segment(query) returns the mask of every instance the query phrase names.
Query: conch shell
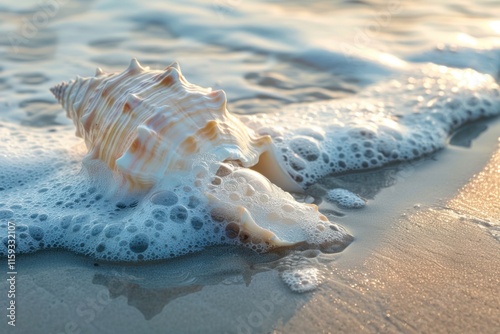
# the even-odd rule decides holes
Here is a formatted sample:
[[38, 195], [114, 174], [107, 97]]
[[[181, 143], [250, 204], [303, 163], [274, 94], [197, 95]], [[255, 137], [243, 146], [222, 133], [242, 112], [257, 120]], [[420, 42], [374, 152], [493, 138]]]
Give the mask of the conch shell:
[[127, 69], [119, 74], [106, 74], [101, 69], [97, 69], [95, 78], [78, 78], [68, 83], [62, 83], [51, 89], [57, 99], [67, 111], [67, 116], [72, 119], [77, 129], [76, 134], [84, 139], [89, 152], [88, 157], [104, 161], [111, 170], [118, 171], [124, 178], [131, 189], [139, 189], [148, 188], [167, 175], [169, 171], [189, 168], [192, 158], [201, 153], [211, 153], [220, 161], [234, 161], [244, 167], [253, 167], [262, 172], [275, 183], [289, 191], [302, 190], [281, 166], [279, 160], [275, 159], [271, 137], [257, 135], [237, 118], [227, 111], [225, 93], [221, 90], [214, 91], [191, 84], [183, 76], [178, 65], [174, 63], [162, 71], [152, 71], [141, 66], [134, 58]]
[[[130, 191], [147, 191], [175, 171], [191, 171], [200, 161], [200, 157], [207, 156], [218, 164], [214, 177], [223, 179], [225, 185], [237, 180], [244, 183], [235, 193], [214, 184], [209, 185], [199, 184], [213, 209], [213, 216], [222, 215], [229, 235], [238, 235], [241, 241], [252, 240], [254, 244], [265, 244], [268, 248], [286, 246], [304, 242], [313, 243], [321, 239], [322, 244], [338, 244], [337, 240], [349, 240], [350, 236], [329, 222], [327, 218], [318, 212], [317, 207], [295, 202], [291, 196], [283, 191], [302, 191], [301, 187], [294, 181], [282, 165], [270, 136], [258, 135], [226, 110], [226, 94], [221, 90], [214, 91], [191, 84], [183, 76], [178, 65], [174, 63], [163, 70], [150, 70], [141, 66], [135, 58], [123, 73], [110, 74], [97, 69], [95, 77], [81, 78], [52, 87], [51, 91], [66, 110], [76, 127], [76, 134], [84, 139], [88, 150], [87, 160], [98, 159], [119, 175]], [[246, 196], [256, 195], [273, 198], [273, 208], [262, 209], [269, 203], [245, 201], [237, 192]], [[301, 232], [293, 233], [293, 228]]]

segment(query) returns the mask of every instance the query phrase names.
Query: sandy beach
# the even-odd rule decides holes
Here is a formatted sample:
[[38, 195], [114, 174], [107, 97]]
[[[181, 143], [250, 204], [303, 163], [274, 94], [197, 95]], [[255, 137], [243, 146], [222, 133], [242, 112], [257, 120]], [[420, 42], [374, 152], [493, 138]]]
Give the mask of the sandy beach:
[[[500, 52], [500, 6], [492, 1], [326, 1], [322, 0], [283, 2], [223, 0], [150, 1], [0, 0], [0, 231], [7, 232], [12, 224], [17, 224], [16, 285], [7, 279], [8, 259], [0, 257], [4, 271], [0, 284], [0, 333], [54, 334], [175, 333], [229, 334], [272, 333], [500, 333], [500, 120], [498, 116]], [[89, 147], [75, 134], [75, 122], [87, 130], [94, 128], [74, 114], [74, 121], [50, 90], [60, 92], [74, 76], [88, 77], [123, 72], [135, 57], [151, 71], [165, 71], [167, 65], [177, 61], [182, 68], [182, 80], [213, 89], [217, 105], [252, 126], [259, 114], [267, 114], [269, 126], [251, 128], [273, 137], [274, 155], [297, 172], [294, 181], [303, 182], [305, 194], [292, 194], [300, 202], [318, 204], [320, 212], [351, 235], [332, 254], [302, 240], [296, 249], [276, 249], [263, 255], [225, 241], [236, 229], [220, 229], [204, 191], [189, 197], [189, 190], [203, 189], [181, 177], [164, 190], [179, 191], [177, 211], [152, 200], [152, 193], [126, 204], [105, 192], [114, 185], [110, 170], [82, 166]], [[105, 98], [103, 84], [96, 99], [126, 115], [140, 104], [125, 84], [121, 91], [131, 95]], [[292, 291], [282, 278], [303, 270], [317, 287], [303, 294]], [[328, 190], [348, 189], [364, 208], [346, 208], [327, 200]], [[260, 220], [277, 223], [283, 236], [287, 236], [290, 221], [273, 213]], [[311, 185], [300, 179], [307, 171], [321, 172]], [[8, 323], [9, 302], [15, 301], [15, 327]], [[193, 241], [208, 248], [183, 256]], [[190, 218], [198, 205], [199, 220], [185, 220], [188, 206]], [[302, 215], [299, 224], [311, 219], [316, 225], [318, 216]], [[173, 99], [161, 104], [162, 112], [178, 102]], [[94, 95], [89, 92], [85, 111], [90, 111]], [[75, 90], [73, 105], [79, 105], [80, 88]], [[93, 185], [105, 180], [102, 195]], [[123, 152], [109, 155], [113, 165]], [[7, 238], [2, 234], [2, 249], [6, 255]], [[165, 181], [177, 178], [165, 170]], [[317, 230], [340, 232], [322, 225]], [[254, 205], [255, 218], [264, 211]], [[190, 133], [178, 130], [179, 138]], [[237, 191], [246, 186], [240, 179]], [[105, 248], [109, 257], [99, 257]], [[139, 107], [147, 113], [155, 108]], [[158, 102], [165, 91], [158, 90]], [[107, 106], [100, 111], [105, 119]], [[14, 285], [15, 297], [8, 294]]]
[[398, 219], [389, 232], [381, 241], [379, 248], [371, 251], [355, 266], [346, 261], [338, 261], [321, 294], [315, 294], [312, 300], [280, 330], [285, 333], [301, 333], [315, 327], [316, 332], [345, 333], [381, 333], [498, 333], [500, 326], [500, 247], [498, 236], [500, 225], [500, 150], [497, 150], [482, 171], [474, 176], [453, 198], [440, 207], [421, 208], [403, 218]]
[[[378, 197], [401, 195], [398, 203], [393, 202], [392, 213], [368, 206], [365, 213], [343, 223], [356, 230], [358, 237], [344, 252], [312, 259], [322, 269], [323, 282], [317, 290], [303, 294], [292, 293], [280, 279], [275, 264], [280, 258], [272, 254], [261, 256], [232, 249], [213, 249], [207, 252], [168, 261], [138, 266], [100, 262], [63, 252], [43, 252], [18, 258], [18, 331], [34, 333], [113, 333], [124, 331], [132, 333], [151, 332], [186, 333], [301, 333], [305, 332], [338, 333], [497, 333], [500, 325], [499, 284], [500, 245], [498, 241], [500, 149], [495, 151], [488, 160], [488, 150], [462, 151], [451, 148], [439, 153], [443, 169], [429, 173], [429, 168], [436, 164], [431, 158], [423, 162], [393, 188], [386, 188]], [[498, 120], [493, 120], [491, 127], [476, 143], [480, 148], [497, 143]], [[406, 197], [414, 189], [425, 187], [432, 189], [432, 180], [439, 175], [443, 181], [440, 193]], [[459, 163], [462, 173], [444, 175], [445, 167]], [[464, 187], [453, 190], [446, 177], [463, 181]], [[436, 195], [446, 199], [439, 205], [430, 205]], [[412, 207], [407, 204], [418, 200], [423, 203]], [[475, 174], [467, 183], [466, 173]], [[421, 178], [429, 180], [422, 185]]]

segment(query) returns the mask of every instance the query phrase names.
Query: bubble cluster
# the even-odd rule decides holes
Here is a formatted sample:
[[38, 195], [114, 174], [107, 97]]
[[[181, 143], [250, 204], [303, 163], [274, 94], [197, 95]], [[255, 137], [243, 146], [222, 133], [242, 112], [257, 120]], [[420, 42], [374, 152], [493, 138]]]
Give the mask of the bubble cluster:
[[[105, 187], [93, 186], [81, 172], [66, 176], [56, 173], [50, 178], [34, 187], [25, 186], [24, 193], [29, 195], [20, 201], [15, 192], [2, 198], [2, 209], [0, 213], [0, 230], [6, 229], [8, 221], [16, 223], [17, 241], [17, 249], [20, 254], [48, 248], [64, 248], [99, 259], [118, 261], [131, 261], [169, 258], [202, 249], [210, 245], [222, 243], [222, 232], [218, 233], [214, 232], [215, 225], [202, 202], [202, 195], [193, 187], [188, 190], [184, 187], [185, 178], [182, 183], [172, 184], [170, 190], [155, 191], [138, 200], [127, 196], [117, 198], [116, 194], [107, 192]], [[1, 253], [6, 253], [6, 240], [2, 241], [0, 248]], [[198, 205], [193, 204], [193, 196], [199, 199]], [[46, 189], [42, 192], [36, 191], [42, 187]]]
[[293, 291], [301, 293], [308, 292], [316, 289], [321, 283], [321, 276], [318, 269], [311, 267], [305, 268], [288, 269], [281, 272], [280, 275], [283, 280], [289, 287]]
[[342, 207], [347, 208], [355, 209], [356, 208], [361, 208], [365, 206], [366, 202], [361, 198], [355, 194], [345, 189], [339, 188], [334, 188], [336, 189], [331, 189], [327, 192], [326, 199], [337, 204]]
[[[408, 70], [395, 79], [375, 85], [352, 98], [285, 107], [282, 113], [244, 116], [246, 123], [261, 134], [271, 133], [277, 148], [275, 153], [281, 155], [282, 165], [296, 182], [306, 187], [314, 183], [320, 178], [328, 174], [376, 168], [393, 162], [406, 161], [424, 156], [445, 146], [450, 132], [467, 122], [499, 114], [500, 110], [499, 86], [491, 76], [468, 69], [454, 69], [432, 64], [425, 64]], [[281, 131], [274, 133], [268, 131], [272, 124], [279, 124]]]
[[[19, 148], [29, 156], [18, 160], [11, 157], [3, 165], [7, 170], [22, 160], [40, 162], [40, 172], [32, 174], [33, 180], [19, 187], [18, 180], [24, 179], [24, 174], [12, 175], [2, 183], [5, 187], [0, 204], [0, 231], [6, 231], [8, 222], [16, 223], [17, 241], [16, 248], [19, 253], [26, 253], [48, 248], [63, 248], [98, 259], [114, 261], [138, 261], [170, 258], [201, 250], [212, 245], [227, 244], [241, 245], [260, 252], [284, 245], [305, 241], [311, 244], [329, 242], [347, 245], [352, 239], [341, 227], [331, 223], [314, 208], [295, 202], [290, 194], [283, 191], [256, 172], [240, 167], [208, 160], [200, 161], [194, 172], [172, 172], [161, 182], [145, 193], [137, 194], [120, 191], [120, 178], [103, 163], [83, 159], [84, 149], [77, 154], [55, 154], [52, 160], [42, 160], [25, 149], [41, 138], [24, 133], [25, 143]], [[53, 140], [50, 133], [44, 133], [45, 140], [64, 146], [65, 137], [60, 142]], [[0, 253], [6, 254], [8, 241], [4, 238], [0, 244]]]
[[[16, 249], [18, 253], [27, 253], [50, 248], [63, 248], [99, 259], [122, 261], [131, 261], [168, 258], [199, 250], [211, 245], [223, 243], [223, 232], [214, 230], [215, 224], [209, 214], [205, 198], [198, 187], [193, 186], [194, 177], [172, 177], [166, 183], [141, 196], [119, 193], [119, 181], [104, 165], [93, 162], [82, 165], [84, 150], [73, 136], [73, 130], [59, 133], [54, 131], [24, 129], [12, 124], [1, 124], [0, 129], [7, 141], [0, 144], [2, 151], [8, 153], [1, 156], [0, 181], [0, 229], [1, 235], [6, 236], [8, 222], [16, 224]], [[3, 237], [0, 244], [0, 254], [6, 254], [7, 239]]]

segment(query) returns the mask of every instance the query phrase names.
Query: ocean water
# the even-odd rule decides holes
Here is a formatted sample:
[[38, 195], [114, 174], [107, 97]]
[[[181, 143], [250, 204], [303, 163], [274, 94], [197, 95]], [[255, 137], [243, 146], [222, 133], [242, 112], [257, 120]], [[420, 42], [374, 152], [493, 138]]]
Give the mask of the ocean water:
[[[186, 79], [199, 86], [225, 90], [229, 112], [239, 115], [256, 133], [273, 135], [280, 151], [296, 147], [284, 154], [284, 167], [306, 191], [293, 196], [300, 202], [319, 204], [321, 212], [364, 247], [376, 247], [376, 239], [390, 226], [365, 224], [367, 211], [379, 220], [423, 200], [434, 205], [445, 194], [423, 188], [413, 197], [401, 199], [399, 191], [434, 165], [444, 166], [450, 155], [478, 157], [478, 164], [451, 171], [460, 179], [468, 178], [494, 148], [499, 121], [482, 118], [499, 114], [500, 36], [500, 5], [493, 1], [468, 2], [352, 1], [252, 1], [235, 0], [170, 2], [49, 0], [45, 1], [0, 2], [0, 148], [0, 214], [2, 233], [7, 231], [7, 221], [14, 220], [25, 236], [19, 243], [18, 251], [27, 253], [46, 248], [59, 249], [22, 256], [27, 281], [41, 277], [29, 275], [31, 265], [38, 274], [43, 263], [51, 263], [55, 271], [80, 284], [71, 264], [75, 260], [81, 267], [96, 266], [83, 276], [86, 284], [105, 288], [107, 321], [101, 308], [90, 312], [72, 291], [66, 291], [68, 301], [52, 302], [46, 317], [69, 304], [59, 320], [42, 322], [42, 332], [71, 332], [72, 326], [83, 333], [110, 332], [126, 327], [129, 332], [154, 331], [163, 328], [170, 332], [268, 332], [299, 309], [304, 300], [282, 287], [300, 291], [315, 290], [337, 258], [351, 254], [350, 238], [342, 238], [341, 253], [327, 254], [314, 247], [259, 255], [247, 249], [218, 242], [219, 232], [204, 231], [203, 251], [187, 256], [181, 244], [197, 242], [203, 237], [170, 229], [157, 225], [144, 232], [151, 241], [154, 234], [178, 238], [176, 244], [167, 250], [153, 247], [139, 257], [143, 246], [132, 233], [129, 240], [88, 241], [93, 234], [74, 229], [71, 233], [46, 227], [71, 215], [84, 225], [100, 218], [107, 233], [115, 236], [112, 224], [125, 216], [140, 229], [147, 224], [139, 210], [107, 216], [116, 209], [113, 200], [94, 209], [79, 204], [63, 207], [52, 203], [75, 203], [68, 186], [78, 190], [84, 183], [89, 196], [94, 196], [87, 185], [88, 172], [81, 169], [86, 150], [82, 140], [73, 135], [76, 128], [48, 89], [77, 75], [91, 77], [98, 66], [108, 73], [125, 71], [132, 57], [156, 71], [177, 60]], [[356, 203], [364, 202], [368, 209], [350, 209], [327, 200], [329, 191], [340, 188], [349, 190]], [[231, 308], [217, 299], [240, 292], [246, 301]], [[18, 321], [32, 333], [42, 316], [29, 318], [25, 315]], [[139, 265], [111, 264], [100, 260], [128, 261], [132, 260], [165, 260]], [[126, 297], [130, 309], [119, 308], [110, 301]], [[140, 321], [132, 325], [118, 314], [130, 314]], [[97, 250], [100, 246], [115, 250], [102, 257]], [[285, 299], [294, 306], [276, 311]], [[257, 309], [263, 321], [247, 317]], [[358, 146], [366, 145], [363, 156], [357, 156]], [[312, 153], [329, 158], [307, 160]], [[74, 259], [72, 253], [88, 255]], [[442, 188], [460, 187], [443, 183]], [[258, 280], [258, 292], [251, 285]], [[277, 236], [288, 235], [278, 229]]]

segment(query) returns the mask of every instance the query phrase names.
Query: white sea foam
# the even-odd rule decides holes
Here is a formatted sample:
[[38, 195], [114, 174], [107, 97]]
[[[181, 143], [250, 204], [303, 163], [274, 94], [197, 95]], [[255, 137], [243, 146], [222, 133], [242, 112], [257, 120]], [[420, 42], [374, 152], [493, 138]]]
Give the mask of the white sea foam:
[[355, 194], [345, 189], [339, 188], [330, 189], [327, 193], [326, 199], [335, 203], [342, 207], [347, 208], [361, 208], [365, 206], [366, 202], [361, 198]]
[[[1, 145], [4, 152], [14, 149], [23, 155], [9, 154], [3, 155], [1, 175], [3, 196], [0, 202], [0, 229], [7, 229], [7, 221], [15, 221], [17, 225], [17, 252], [26, 253], [49, 248], [63, 248], [99, 259], [119, 261], [155, 260], [174, 257], [201, 250], [212, 245], [232, 244], [245, 246], [259, 252], [268, 250], [272, 245], [258, 239], [260, 230], [265, 234], [272, 231], [284, 244], [305, 242], [313, 246], [317, 246], [326, 251], [336, 251], [345, 247], [352, 239], [341, 227], [326, 220], [318, 220], [318, 214], [313, 207], [298, 203], [288, 194], [272, 184], [256, 172], [229, 165], [224, 166], [232, 173], [217, 176], [209, 157], [204, 157], [191, 172], [173, 172], [162, 182], [146, 193], [121, 193], [115, 175], [100, 161], [85, 161], [82, 170], [80, 162], [85, 154], [80, 144], [73, 148], [73, 153], [63, 149], [68, 142], [77, 143], [70, 132], [60, 133], [43, 130], [32, 130], [28, 133], [20, 127], [6, 123], [2, 128], [2, 134], [17, 141], [15, 145]], [[230, 208], [244, 207], [254, 214], [253, 218], [259, 223], [256, 227], [234, 224], [232, 216], [227, 212], [238, 212]], [[6, 254], [6, 237], [1, 244], [1, 253]], [[252, 233], [245, 234], [245, 228], [251, 229]]]
[[[1, 169], [0, 230], [6, 236], [7, 221], [14, 220], [17, 224], [17, 251], [23, 253], [49, 248], [64, 248], [100, 259], [130, 261], [174, 257], [218, 244], [248, 245], [245, 240], [234, 238], [229, 219], [220, 217], [209, 202], [212, 197], [228, 205], [254, 205], [256, 212], [265, 200], [254, 185], [251, 192], [243, 191], [249, 186], [244, 176], [233, 173], [229, 179], [214, 181], [214, 172], [209, 165], [198, 164], [205, 173], [185, 172], [172, 173], [165, 181], [146, 194], [122, 195], [110, 186], [113, 182], [112, 174], [97, 163], [90, 163], [81, 171], [80, 164], [84, 152], [69, 130], [59, 131], [28, 129], [4, 123], [0, 130], [7, 141], [2, 143]], [[273, 136], [277, 151], [283, 158], [283, 166], [304, 188], [327, 174], [380, 167], [388, 163], [415, 159], [444, 147], [449, 132], [466, 122], [500, 113], [500, 90], [492, 77], [469, 69], [463, 70], [428, 64], [404, 72], [395, 78], [373, 86], [357, 96], [343, 100], [291, 106], [276, 114], [241, 117], [247, 124], [263, 134], [268, 133]], [[350, 237], [337, 225], [309, 220], [308, 215], [297, 216], [293, 206], [283, 206], [284, 201], [294, 202], [285, 192], [279, 199], [268, 198], [261, 217], [283, 219], [289, 213], [291, 218], [304, 221], [294, 234], [288, 235], [285, 224], [273, 231], [291, 242], [305, 241], [317, 245], [333, 240], [325, 250], [339, 250], [350, 242]], [[266, 250], [256, 242], [249, 245], [256, 250]], [[0, 254], [6, 254], [5, 239], [0, 245]]]
[[260, 133], [273, 135], [279, 154], [283, 155], [284, 165], [292, 177], [303, 186], [311, 185], [327, 174], [380, 167], [392, 162], [406, 161], [421, 157], [444, 147], [450, 132], [467, 122], [481, 118], [499, 114], [500, 96], [498, 85], [490, 75], [480, 73], [470, 69], [455, 69], [433, 64], [427, 64], [410, 68], [394, 78], [373, 86], [352, 98], [292, 106], [287, 107], [281, 112], [272, 115], [262, 114], [245, 117], [246, 123]]

